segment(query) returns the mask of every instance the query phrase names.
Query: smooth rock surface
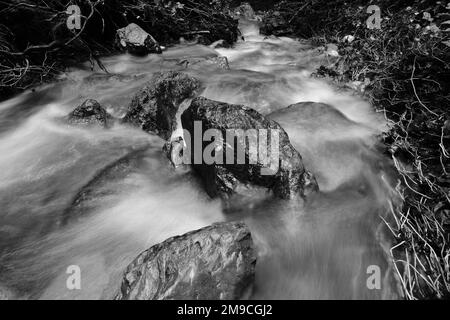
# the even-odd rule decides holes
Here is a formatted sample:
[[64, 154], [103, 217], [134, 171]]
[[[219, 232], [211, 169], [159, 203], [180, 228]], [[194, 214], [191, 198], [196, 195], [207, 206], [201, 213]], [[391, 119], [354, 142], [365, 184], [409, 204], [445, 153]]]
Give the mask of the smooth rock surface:
[[169, 239], [148, 249], [141, 254], [130, 264], [125, 272], [119, 293], [116, 298], [120, 300], [154, 300], [179, 299], [196, 300], [239, 299], [249, 292], [253, 284], [256, 259], [251, 233], [243, 223], [221, 223]]

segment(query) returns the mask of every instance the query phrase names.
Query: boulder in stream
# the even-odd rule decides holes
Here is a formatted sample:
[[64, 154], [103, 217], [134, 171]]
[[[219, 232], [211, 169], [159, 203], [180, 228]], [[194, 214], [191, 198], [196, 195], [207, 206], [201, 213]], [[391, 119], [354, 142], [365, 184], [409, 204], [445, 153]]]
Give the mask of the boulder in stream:
[[[220, 196], [225, 199], [234, 194], [249, 195], [259, 188], [272, 190], [275, 196], [284, 199], [289, 199], [298, 196], [305, 196], [309, 191], [318, 189], [315, 179], [304, 167], [299, 152], [291, 145], [288, 135], [278, 123], [265, 117], [253, 109], [240, 105], [234, 105], [198, 97], [193, 100], [189, 108], [185, 110], [181, 116], [183, 128], [188, 132], [190, 137], [185, 137], [190, 154], [191, 162], [194, 168], [200, 175], [205, 183], [207, 193], [212, 197]], [[209, 139], [204, 139], [204, 135], [210, 128], [217, 134]], [[204, 154], [213, 154], [215, 161], [206, 160]], [[202, 136], [198, 138], [199, 130]], [[206, 142], [202, 140], [208, 140], [213, 142]], [[197, 147], [200, 142], [201, 148]]]
[[150, 53], [161, 53], [162, 50], [157, 41], [148, 33], [135, 23], [132, 23], [127, 26], [123, 28], [117, 30], [117, 41], [119, 48], [126, 49], [129, 53], [139, 55], [144, 55]]
[[67, 119], [68, 123], [75, 125], [84, 125], [89, 126], [94, 125], [98, 125], [104, 128], [107, 128], [111, 126], [113, 121], [113, 117], [95, 100], [89, 99], [85, 101], [81, 105], [76, 108], [69, 114]]
[[181, 103], [185, 100], [193, 97], [200, 87], [200, 81], [182, 72], [170, 71], [168, 72], [157, 72], [152, 78], [134, 97], [123, 120], [124, 123], [132, 124], [141, 128], [145, 131], [155, 133], [164, 139], [168, 139], [177, 126], [176, 116]]
[[251, 234], [246, 225], [242, 223], [233, 222], [231, 223], [220, 223], [176, 237], [171, 238], [159, 244], [153, 246], [139, 255], [126, 269], [119, 293], [115, 298], [121, 300], [170, 300], [175, 299], [198, 300], [241, 299], [251, 290], [254, 279], [256, 257]]

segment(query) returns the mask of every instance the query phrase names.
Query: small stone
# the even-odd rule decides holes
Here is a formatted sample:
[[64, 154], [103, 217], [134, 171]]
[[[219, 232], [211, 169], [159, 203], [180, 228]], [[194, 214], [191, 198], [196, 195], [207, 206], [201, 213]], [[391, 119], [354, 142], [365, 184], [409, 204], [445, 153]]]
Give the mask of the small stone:
[[109, 114], [107, 112], [97, 101], [92, 99], [88, 99], [81, 105], [72, 111], [68, 116], [68, 123], [75, 125], [98, 125], [104, 128], [110, 127], [113, 121], [113, 117]]

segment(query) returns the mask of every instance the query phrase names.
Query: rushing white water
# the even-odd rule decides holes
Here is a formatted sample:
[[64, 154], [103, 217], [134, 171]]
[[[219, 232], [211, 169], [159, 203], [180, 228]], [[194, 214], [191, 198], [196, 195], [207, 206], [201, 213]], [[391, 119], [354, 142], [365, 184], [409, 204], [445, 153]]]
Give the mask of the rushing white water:
[[[224, 220], [245, 220], [249, 226], [258, 249], [258, 260], [253, 298], [262, 299], [397, 298], [397, 290], [384, 248], [388, 243], [382, 232], [382, 217], [386, 216], [391, 194], [389, 183], [389, 163], [376, 149], [376, 136], [384, 127], [383, 119], [366, 102], [350, 93], [338, 91], [327, 83], [310, 77], [311, 72], [326, 58], [309, 44], [286, 38], [265, 38], [259, 35], [256, 23], [242, 23], [244, 39], [230, 49], [211, 49], [201, 45], [185, 44], [171, 48], [163, 54], [137, 58], [125, 54], [107, 58], [102, 62], [113, 76], [82, 66], [70, 72], [59, 82], [0, 103], [0, 269], [0, 290], [14, 298], [69, 299], [111, 299], [118, 289], [123, 270], [141, 251], [169, 237]], [[160, 151], [164, 141], [159, 138], [119, 124], [108, 130], [69, 127], [60, 119], [87, 98], [98, 99], [114, 116], [121, 117], [133, 95], [157, 70], [184, 70], [204, 81], [203, 95], [214, 100], [248, 105], [278, 121], [289, 135], [292, 143], [303, 156], [306, 167], [316, 175], [321, 191], [304, 203], [293, 201], [274, 201], [223, 214], [220, 201], [209, 199], [197, 179], [189, 172], [175, 172]], [[66, 268], [71, 265], [81, 266], [82, 290], [69, 291], [66, 286]], [[186, 59], [204, 59], [218, 54], [229, 57], [231, 70], [218, 69], [214, 65], [185, 63]], [[380, 267], [382, 280], [381, 290], [369, 290], [367, 269], [374, 265]], [[82, 206], [70, 209], [78, 192], [88, 185], [93, 191]], [[127, 159], [127, 174], [110, 172], [119, 159]], [[303, 101], [323, 102], [328, 105], [316, 105], [285, 109], [289, 105]]]

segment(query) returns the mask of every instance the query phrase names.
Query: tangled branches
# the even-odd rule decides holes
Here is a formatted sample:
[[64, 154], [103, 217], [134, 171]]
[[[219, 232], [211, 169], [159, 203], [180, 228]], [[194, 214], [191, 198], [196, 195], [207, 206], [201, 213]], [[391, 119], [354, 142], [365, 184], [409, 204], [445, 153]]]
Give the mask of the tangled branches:
[[[228, 14], [230, 0], [181, 0], [177, 1], [163, 0], [146, 1], [142, 0], [31, 0], [0, 0], [0, 14], [5, 17], [0, 25], [0, 99], [6, 97], [10, 94], [51, 79], [57, 74], [73, 63], [89, 60], [93, 63], [102, 55], [107, 55], [116, 52], [115, 39], [116, 30], [130, 23], [136, 23], [154, 36], [158, 41], [168, 44], [178, 41], [179, 37], [192, 38], [203, 32], [205, 41], [212, 41], [223, 39], [230, 43], [235, 41], [238, 33], [237, 24]], [[70, 31], [66, 25], [68, 15], [65, 11], [69, 5], [78, 5], [81, 10], [81, 29]]]
[[88, 0], [77, 2], [80, 7], [87, 9], [88, 15], [81, 17], [83, 24], [81, 30], [71, 32], [66, 26], [67, 15], [65, 10], [71, 1], [16, 1], [10, 2], [0, 1], [0, 14], [5, 18], [0, 26], [0, 96], [4, 97], [10, 94], [50, 79], [64, 68], [69, 60], [76, 61], [92, 56], [93, 42], [86, 35], [85, 29], [97, 10], [97, 6], [101, 5], [100, 1], [93, 2]]

